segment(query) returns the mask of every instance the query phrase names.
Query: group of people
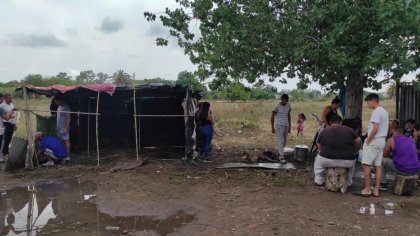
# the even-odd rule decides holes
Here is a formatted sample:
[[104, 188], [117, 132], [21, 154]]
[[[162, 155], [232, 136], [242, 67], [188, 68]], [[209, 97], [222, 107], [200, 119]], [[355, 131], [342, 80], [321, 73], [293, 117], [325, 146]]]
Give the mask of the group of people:
[[[341, 102], [339, 98], [334, 98], [330, 106], [324, 108], [321, 115], [324, 126], [316, 141], [319, 151], [314, 163], [314, 180], [317, 185], [325, 185], [325, 179], [324, 175], [326, 168], [335, 167], [342, 167], [348, 169], [347, 176], [348, 177], [347, 184], [351, 186], [357, 158], [361, 155], [361, 160], [364, 177], [364, 187], [358, 194], [362, 196], [380, 196], [380, 190], [387, 190], [386, 173], [393, 172], [403, 175], [413, 175], [420, 172], [420, 130], [418, 126], [416, 128], [416, 121], [412, 119], [407, 120], [404, 127], [400, 126], [399, 122], [395, 120], [390, 122], [388, 112], [380, 104], [379, 98], [378, 94], [372, 93], [364, 98], [368, 108], [372, 110], [369, 122], [367, 136], [363, 142], [361, 137], [352, 128], [342, 125], [343, 120], [337, 111], [340, 106]], [[278, 158], [281, 163], [285, 163], [284, 154], [284, 148], [286, 144], [287, 137], [291, 130], [291, 107], [287, 93], [283, 94], [278, 105], [275, 106], [272, 112], [271, 121], [272, 133], [276, 135], [277, 153]], [[300, 114], [297, 121], [298, 133], [301, 132], [305, 117]], [[373, 187], [371, 181], [371, 173], [375, 172], [375, 181]]]
[[56, 116], [56, 137], [52, 136], [45, 136], [42, 132], [38, 132], [35, 134], [35, 138], [39, 143], [37, 154], [38, 158], [45, 160], [45, 163], [41, 164], [44, 166], [51, 166], [57, 163], [70, 161], [70, 137], [71, 113], [70, 107], [66, 104], [61, 96], [55, 96], [53, 101], [57, 107]]
[[[70, 152], [70, 139], [69, 135], [71, 118], [69, 106], [65, 104], [63, 100], [59, 95], [54, 98], [57, 106], [57, 137], [45, 136], [40, 132], [36, 132], [35, 138], [40, 141], [39, 150], [37, 155], [46, 157], [47, 162], [44, 165], [52, 165], [56, 162], [60, 162], [62, 160], [70, 160], [69, 154]], [[9, 153], [9, 147], [14, 133], [17, 129], [16, 125], [18, 116], [18, 109], [13, 106], [11, 94], [8, 93], [4, 94], [0, 93], [0, 165], [5, 163], [5, 161], [8, 157]]]

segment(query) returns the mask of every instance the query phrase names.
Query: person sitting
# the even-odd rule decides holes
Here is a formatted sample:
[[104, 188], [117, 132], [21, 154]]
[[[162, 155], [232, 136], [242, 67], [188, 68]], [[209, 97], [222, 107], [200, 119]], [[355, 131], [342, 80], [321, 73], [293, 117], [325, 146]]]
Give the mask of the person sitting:
[[348, 183], [347, 181], [348, 186], [352, 186], [352, 179], [354, 172], [356, 160], [356, 156], [355, 154], [361, 145], [361, 138], [350, 128], [342, 125], [342, 118], [338, 115], [333, 115], [331, 118], [331, 126], [323, 130], [320, 135], [318, 141], [318, 145], [320, 152], [315, 159], [314, 165], [315, 183], [318, 185], [323, 185], [325, 181], [324, 173], [326, 168], [337, 167], [348, 168], [347, 177]]
[[387, 138], [387, 140], [392, 137], [395, 132], [395, 130], [399, 128], [400, 126], [400, 122], [397, 120], [392, 120], [389, 125], [389, 129], [388, 132], [386, 140]]
[[413, 119], [408, 119], [407, 121], [406, 119], [404, 130], [404, 135], [408, 137], [414, 138], [414, 134], [416, 126], [416, 121]]
[[331, 126], [331, 120], [332, 116], [337, 115], [338, 115], [338, 110], [340, 106], [341, 102], [341, 100], [337, 97], [335, 97], [332, 101], [330, 106], [326, 106], [323, 110], [321, 114], [322, 123], [323, 122], [325, 127], [327, 127]]
[[46, 157], [48, 161], [42, 165], [45, 166], [51, 166], [58, 162], [60, 162], [66, 158], [67, 156], [67, 152], [66, 148], [64, 144], [60, 142], [60, 140], [54, 137], [50, 136], [44, 136], [42, 132], [37, 132], [35, 135], [36, 140], [40, 141], [39, 149], [37, 153], [37, 156], [42, 156]]
[[[403, 128], [398, 128], [395, 132], [392, 138], [388, 139], [383, 155], [384, 159], [382, 161], [382, 175], [381, 179], [380, 190], [386, 191], [388, 189], [386, 181], [386, 171], [390, 171], [402, 175], [408, 176], [417, 174], [420, 170], [420, 163], [417, 157], [416, 145], [412, 138], [405, 136]], [[392, 159], [389, 157], [392, 151]]]

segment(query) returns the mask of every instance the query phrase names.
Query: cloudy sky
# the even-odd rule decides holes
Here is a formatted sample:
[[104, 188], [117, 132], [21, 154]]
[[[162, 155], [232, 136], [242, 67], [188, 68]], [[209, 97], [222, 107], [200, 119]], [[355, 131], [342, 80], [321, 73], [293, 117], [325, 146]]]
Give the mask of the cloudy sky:
[[[166, 6], [172, 8], [177, 6], [174, 0], [9, 0], [0, 0], [0, 82], [6, 82], [12, 80], [20, 80], [29, 74], [55, 75], [61, 72], [65, 72], [75, 77], [81, 70], [92, 70], [96, 73], [100, 72], [111, 74], [117, 70], [122, 69], [131, 74], [135, 73], [137, 79], [160, 77], [167, 79], [175, 79], [179, 71], [196, 69], [176, 44], [171, 44], [167, 47], [158, 47], [155, 43], [156, 37], [169, 35], [167, 31], [159, 22], [151, 23], [147, 22], [143, 15], [144, 11], [157, 12], [163, 12]], [[292, 89], [296, 87], [296, 80], [292, 80], [286, 85], [275, 83], [278, 89]], [[315, 84], [311, 88], [320, 89], [319, 85]]]
[[176, 45], [165, 47], [157, 47], [154, 40], [158, 36], [167, 36], [167, 31], [157, 23], [152, 24], [147, 22], [143, 16], [144, 11], [158, 12], [164, 10], [168, 6], [175, 6], [171, 0], [47, 0], [0, 0], [0, 81], [19, 80], [28, 74], [35, 73], [46, 75], [55, 75], [62, 71], [76, 76], [81, 70], [90, 69], [97, 73], [102, 72], [110, 74], [121, 68], [129, 73], [136, 73], [137, 78], [151, 78], [159, 76], [168, 79], [174, 79], [181, 70], [194, 70], [193, 66], [188, 59]]

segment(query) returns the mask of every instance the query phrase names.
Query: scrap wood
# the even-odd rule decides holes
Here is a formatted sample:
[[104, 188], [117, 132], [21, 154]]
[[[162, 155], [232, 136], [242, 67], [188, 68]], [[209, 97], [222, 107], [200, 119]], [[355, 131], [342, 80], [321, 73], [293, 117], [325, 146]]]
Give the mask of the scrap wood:
[[280, 163], [255, 163], [251, 164], [241, 163], [226, 163], [215, 167], [220, 169], [237, 168], [261, 168], [266, 169], [285, 170], [291, 170], [296, 169], [294, 165], [291, 163], [282, 164]]
[[124, 163], [121, 165], [119, 165], [115, 166], [108, 171], [100, 174], [109, 174], [114, 173], [119, 171], [123, 171], [132, 170], [136, 168], [140, 167], [149, 163], [149, 158], [147, 158], [139, 162], [134, 165], [132, 165], [132, 162], [128, 163]]

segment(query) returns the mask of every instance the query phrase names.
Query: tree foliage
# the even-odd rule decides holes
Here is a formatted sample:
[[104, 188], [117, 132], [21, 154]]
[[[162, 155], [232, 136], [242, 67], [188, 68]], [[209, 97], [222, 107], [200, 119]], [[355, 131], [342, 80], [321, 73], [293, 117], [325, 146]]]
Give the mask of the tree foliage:
[[133, 81], [132, 82], [132, 77], [127, 73], [123, 70], [119, 70], [115, 72], [112, 77], [113, 79], [113, 83], [117, 85], [132, 85]]
[[[384, 0], [333, 0], [329, 1], [309, 0], [275, 0], [271, 1], [261, 0], [176, 0], [179, 4], [179, 8], [173, 10], [167, 9], [159, 17], [163, 25], [169, 28], [170, 35], [176, 37], [179, 45], [190, 58], [191, 62], [199, 66], [195, 74], [201, 78], [214, 77], [211, 86], [220, 87], [230, 80], [246, 79], [250, 83], [257, 82], [267, 76], [271, 81], [278, 79], [282, 82], [286, 82], [286, 78], [298, 77], [300, 81], [298, 85], [302, 89], [307, 88], [310, 81], [317, 81], [323, 86], [334, 89], [344, 83], [350, 88], [347, 92], [347, 100], [350, 105], [358, 104], [353, 110], [361, 111], [361, 95], [364, 87], [379, 88], [390, 79], [398, 79], [405, 73], [416, 70], [420, 64], [419, 52], [420, 18], [420, 2], [408, 0], [404, 1]], [[382, 70], [389, 74], [382, 82], [375, 79]], [[150, 22], [158, 19], [154, 13], [146, 12], [145, 16]], [[199, 24], [199, 35], [190, 27], [196, 20]], [[167, 39], [161, 38], [156, 40], [158, 45], [167, 45]]]
[[192, 73], [187, 71], [183, 71], [179, 73], [176, 82], [175, 80], [175, 84], [179, 85], [188, 86], [191, 90], [205, 93], [207, 90], [206, 86], [200, 83], [199, 79]]

